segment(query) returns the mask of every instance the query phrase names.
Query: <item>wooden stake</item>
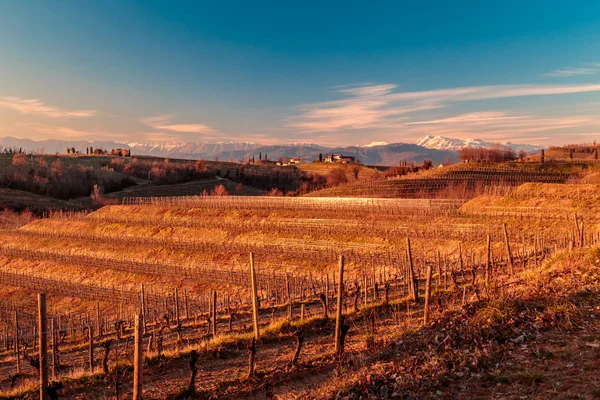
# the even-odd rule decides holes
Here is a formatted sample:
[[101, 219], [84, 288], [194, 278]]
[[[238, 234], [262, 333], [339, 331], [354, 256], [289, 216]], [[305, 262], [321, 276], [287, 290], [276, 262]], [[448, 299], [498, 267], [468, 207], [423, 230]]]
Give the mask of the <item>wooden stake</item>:
[[216, 338], [217, 334], [217, 294], [216, 290], [213, 290], [212, 296], [212, 330], [213, 338]]
[[431, 265], [427, 265], [426, 286], [425, 296], [424, 315], [424, 324], [428, 324], [429, 320], [429, 306], [431, 291], [431, 285], [432, 269]]
[[145, 293], [144, 284], [141, 284], [141, 296], [140, 300], [141, 304], [141, 310], [142, 322], [144, 329], [144, 333], [146, 332], [147, 312], [146, 308], [146, 304]]
[[438, 290], [441, 289], [442, 272], [441, 263], [441, 258], [440, 251], [438, 248], [437, 253], [437, 260], [436, 258], [437, 264], [437, 269], [438, 275], [437, 286]]
[[337, 299], [336, 319], [335, 338], [335, 354], [337, 355], [339, 351], [342, 332], [342, 318], [343, 296], [343, 284], [344, 280], [343, 276], [344, 272], [344, 257], [342, 254], [339, 258], [339, 281]]
[[20, 334], [19, 323], [18, 312], [16, 309], [14, 313], [15, 329], [15, 340], [14, 347], [16, 359], [16, 368], [18, 375], [21, 371], [20, 360]]
[[47, 346], [47, 341], [48, 327], [46, 311], [46, 294], [38, 293], [38, 319], [39, 341], [39, 362], [40, 384], [40, 400], [48, 400], [48, 369]]
[[286, 288], [287, 293], [288, 311], [288, 319], [291, 320], [293, 316], [292, 311], [292, 303], [290, 285], [289, 278], [287, 270], [285, 274]]
[[511, 275], [514, 275], [514, 261], [511, 250], [510, 245], [509, 238], [507, 230], [506, 223], [503, 223], [503, 227], [506, 245], [509, 260], [510, 270]]
[[487, 235], [487, 247], [486, 264], [486, 268], [485, 275], [486, 285], [490, 285], [491, 275], [491, 239], [490, 235]]
[[256, 338], [252, 338], [251, 342], [248, 348], [249, 356], [249, 365], [248, 378], [250, 379], [254, 379], [255, 375], [255, 365], [256, 343]]
[[102, 336], [101, 321], [100, 313], [100, 309], [99, 302], [97, 302], [96, 305], [96, 325], [97, 323], [96, 329], [99, 335]]
[[89, 356], [90, 374], [93, 374], [95, 365], [94, 364], [94, 332], [93, 327], [91, 324], [88, 329], [89, 331], [89, 343], [88, 347], [89, 351]]
[[175, 288], [175, 310], [176, 326], [179, 327], [180, 327], [181, 323], [180, 324], [179, 297], [179, 293], [178, 288]]
[[133, 400], [142, 400], [142, 395], [143, 363], [143, 352], [142, 348], [143, 336], [143, 325], [141, 320], [141, 316], [139, 313], [135, 315], [134, 350], [134, 365], [133, 388]]
[[189, 321], [189, 307], [187, 293], [187, 291], [184, 287], [184, 293], [183, 291], [184, 299], [184, 312], [186, 321]]
[[407, 237], [407, 253], [409, 264], [409, 295], [414, 302], [418, 301], [418, 283], [414, 269], [413, 258], [410, 238]]
[[51, 320], [51, 330], [50, 332], [52, 352], [52, 379], [56, 381], [56, 371], [58, 358], [57, 355], [57, 346], [56, 339], [55, 324], [55, 320], [53, 317]]
[[460, 268], [459, 269], [461, 273], [462, 273], [464, 265], [463, 261], [462, 248], [462, 243], [460, 240], [458, 244], [459, 246], [459, 264]]
[[254, 336], [256, 340], [260, 337], [259, 326], [259, 311], [258, 298], [257, 287], [256, 274], [254, 262], [254, 254], [252, 251], [250, 254], [250, 266], [251, 280], [252, 298], [253, 316]]
[[368, 303], [368, 285], [366, 273], [365, 275], [363, 271], [363, 287], [364, 301], [364, 305], [365, 307]]

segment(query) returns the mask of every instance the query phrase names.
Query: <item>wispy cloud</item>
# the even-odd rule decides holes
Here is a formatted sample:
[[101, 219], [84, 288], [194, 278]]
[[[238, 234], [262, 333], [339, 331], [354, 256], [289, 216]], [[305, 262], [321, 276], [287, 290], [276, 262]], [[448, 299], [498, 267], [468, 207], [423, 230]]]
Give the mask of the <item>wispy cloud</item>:
[[414, 105], [394, 106], [395, 101], [389, 97], [393, 96], [392, 91], [397, 85], [377, 85], [338, 90], [338, 92], [351, 96], [346, 99], [305, 105], [301, 107], [302, 113], [297, 116], [290, 117], [286, 122], [287, 126], [297, 128], [307, 132], [329, 132], [344, 129], [361, 129], [379, 127], [384, 124], [392, 126], [407, 119], [402, 115], [417, 111], [436, 108], [438, 105]]
[[34, 132], [37, 139], [52, 139], [58, 137], [65, 139], [76, 140], [98, 140], [100, 137], [103, 140], [113, 140], [119, 142], [170, 142], [174, 141], [183, 142], [187, 141], [185, 135], [176, 133], [154, 132], [117, 132], [104, 130], [84, 129], [76, 129], [64, 126], [52, 126], [36, 123], [16, 123], [15, 126], [18, 130], [14, 133], [18, 136], [21, 136], [23, 132]]
[[75, 140], [86, 140], [102, 138], [108, 140], [124, 140], [130, 135], [122, 132], [114, 132], [102, 130], [91, 130], [75, 129], [70, 127], [60, 126], [49, 126], [44, 124], [30, 123], [17, 123], [14, 125], [21, 130], [25, 129], [40, 134], [44, 137], [50, 138], [54, 138], [59, 135], [60, 137]]
[[584, 67], [570, 67], [566, 68], [558, 69], [554, 71], [544, 74], [544, 76], [551, 77], [569, 77], [583, 75], [593, 75], [597, 74], [600, 70], [600, 64], [597, 63], [593, 64], [589, 64]]
[[177, 124], [171, 122], [174, 117], [171, 113], [166, 115], [155, 116], [144, 118], [140, 121], [144, 124], [158, 130], [165, 130], [177, 132], [194, 133], [215, 133], [216, 131], [207, 125], [194, 123], [195, 124]]
[[[343, 98], [338, 100], [309, 104], [300, 106], [300, 113], [285, 120], [286, 126], [308, 133], [330, 132], [348, 130], [371, 129], [400, 129], [412, 124], [425, 123], [415, 121], [411, 118], [414, 113], [446, 107], [454, 103], [516, 97], [559, 95], [600, 91], [600, 85], [530, 85], [526, 84], [464, 87], [434, 90], [407, 92], [394, 92], [397, 86], [392, 84], [383, 84], [340, 89], [336, 90]], [[483, 114], [475, 117], [491, 119], [509, 117], [492, 114]]]
[[38, 99], [24, 99], [17, 97], [0, 97], [0, 108], [3, 108], [20, 112], [25, 115], [39, 115], [52, 118], [80, 118], [91, 117], [97, 114], [97, 112], [93, 110], [68, 110], [48, 105]]
[[[543, 132], [549, 132], [578, 127], [596, 126], [600, 125], [600, 117], [588, 115], [578, 116], [567, 116], [545, 117], [529, 114], [521, 114], [495, 111], [493, 112], [482, 112], [462, 114], [453, 117], [411, 122], [407, 124], [407, 130], [418, 136], [427, 134], [438, 136], [481, 138], [497, 140], [517, 140], [531, 139], [531, 134]], [[542, 136], [537, 138], [541, 140]]]
[[[541, 116], [531, 112], [498, 110], [456, 113], [456, 106], [462, 103], [461, 110], [472, 106], [468, 102], [477, 101], [479, 110], [486, 100], [532, 96], [553, 96], [600, 91], [600, 84], [578, 85], [540, 85], [526, 84], [462, 87], [422, 91], [402, 92], [393, 84], [353, 87], [341, 87], [336, 89], [341, 98], [337, 100], [301, 105], [299, 113], [285, 120], [286, 127], [311, 140], [324, 140], [330, 143], [335, 137], [342, 143], [350, 138], [365, 134], [365, 143], [377, 135], [377, 140], [393, 141], [416, 139], [425, 135], [436, 135], [454, 137], [473, 137], [497, 141], [520, 141], [524, 138], [538, 137], [541, 142], [549, 137], [584, 128], [590, 130], [600, 128], [600, 118], [591, 110], [584, 115], [554, 115]], [[432, 110], [437, 110], [432, 118]]]

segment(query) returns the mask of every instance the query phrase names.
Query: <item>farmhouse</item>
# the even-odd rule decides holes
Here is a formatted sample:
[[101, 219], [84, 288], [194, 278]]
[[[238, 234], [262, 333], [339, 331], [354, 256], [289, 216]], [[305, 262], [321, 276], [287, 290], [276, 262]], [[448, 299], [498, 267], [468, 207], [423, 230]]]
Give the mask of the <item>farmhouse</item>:
[[124, 149], [119, 148], [115, 149], [112, 149], [111, 154], [113, 156], [129, 157], [131, 155], [129, 149]]
[[323, 160], [323, 162], [332, 163], [343, 163], [341, 164], [354, 163], [355, 161], [355, 157], [353, 156], [345, 156], [341, 154], [333, 154], [326, 156]]
[[288, 164], [293, 165], [303, 164], [306, 162], [304, 158], [296, 157], [292, 157], [294, 158], [290, 158], [290, 161], [289, 159]]

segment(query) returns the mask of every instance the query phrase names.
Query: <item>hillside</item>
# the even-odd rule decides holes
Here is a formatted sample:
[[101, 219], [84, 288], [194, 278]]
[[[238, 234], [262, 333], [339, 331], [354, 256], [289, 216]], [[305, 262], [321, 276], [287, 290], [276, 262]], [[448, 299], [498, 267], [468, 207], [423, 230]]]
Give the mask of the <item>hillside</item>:
[[185, 183], [168, 185], [157, 185], [150, 182], [138, 185], [121, 191], [110, 193], [102, 197], [105, 199], [116, 199], [121, 200], [125, 197], [158, 197], [181, 196], [199, 196], [212, 193], [217, 186], [222, 185], [226, 190], [228, 195], [266, 195], [266, 191], [239, 184], [223, 178], [217, 179], [213, 179], [199, 180]]
[[[319, 176], [313, 177], [294, 166], [277, 166], [272, 163], [243, 164], [223, 161], [192, 161], [180, 159], [165, 159], [147, 156], [128, 157], [92, 156], [78, 154], [62, 155], [31, 155], [21, 154], [13, 155], [1, 154], [0, 159], [0, 188], [7, 190], [0, 193], [0, 206], [17, 209], [29, 208], [37, 212], [59, 208], [62, 203], [65, 210], [84, 208], [96, 208], [105, 203], [92, 201], [90, 196], [97, 188], [104, 202], [130, 196], [174, 196], [201, 195], [205, 192], [210, 192], [217, 186], [223, 185], [230, 195], [258, 195], [265, 194], [274, 189], [280, 194], [294, 193], [302, 187], [305, 191], [321, 186], [326, 178]], [[21, 191], [16, 193], [10, 190]]]
[[83, 209], [84, 207], [76, 203], [64, 201], [19, 190], [0, 188], [0, 210], [4, 209], [23, 210], [30, 210], [35, 212], [39, 212], [53, 210], [65, 210], [70, 211]]
[[[50, 309], [66, 335], [59, 340], [60, 367], [54, 380], [61, 383], [60, 398], [73, 399], [114, 396], [114, 383], [119, 383], [122, 397], [130, 396], [132, 380], [132, 317], [140, 305], [140, 283], [144, 282], [144, 307], [148, 328], [143, 337], [144, 399], [208, 398], [243, 399], [262, 397], [272, 389], [277, 398], [322, 398], [391, 397], [395, 393], [405, 393], [417, 398], [472, 395], [488, 398], [494, 393], [511, 398], [535, 391], [565, 394], [575, 389], [586, 396], [598, 389], [599, 295], [600, 291], [596, 226], [585, 218], [585, 233], [571, 245], [566, 241], [573, 227], [559, 215], [550, 214], [539, 220], [506, 213], [495, 216], [471, 214], [449, 203], [395, 199], [340, 199], [233, 197], [192, 197], [166, 201], [157, 198], [134, 205], [105, 206], [92, 214], [37, 220], [17, 230], [0, 231], [0, 279], [0, 305], [10, 300], [19, 312], [25, 356], [32, 354], [36, 310], [35, 293], [41, 290], [48, 294]], [[0, 347], [0, 398], [29, 398], [36, 390], [36, 368], [22, 361], [20, 374], [14, 374], [15, 354]], [[248, 252], [254, 252], [260, 300], [260, 340], [255, 342], [255, 375], [248, 378], [248, 348], [253, 336], [248, 287]], [[339, 254], [345, 255], [344, 322], [348, 328], [341, 355], [335, 353], [332, 339], [335, 328], [335, 274]], [[106, 372], [100, 367], [88, 372], [88, 339], [80, 326], [94, 326], [97, 366], [107, 345], [110, 349]], [[193, 389], [189, 385], [191, 354], [198, 354], [198, 372]], [[12, 336], [14, 315], [0, 308], [0, 321]], [[503, 222], [513, 249], [511, 264], [507, 259]], [[427, 266], [432, 267], [430, 302], [426, 303]], [[207, 313], [214, 295], [217, 320]], [[487, 235], [491, 240], [489, 264], [485, 256]], [[429, 305], [428, 321], [424, 322], [425, 303]], [[406, 279], [412, 267], [415, 280]]]
[[539, 183], [527, 183], [513, 189], [503, 196], [493, 195], [486, 195], [475, 198], [463, 205], [462, 211], [472, 214], [483, 215], [492, 215], [499, 212], [525, 215], [529, 217], [538, 217], [546, 215], [558, 215], [565, 219], [569, 219], [576, 215], [582, 217], [587, 220], [596, 222], [600, 213], [600, 186], [592, 184], [561, 184]]
[[459, 293], [444, 299], [456, 305], [454, 310], [441, 315], [430, 325], [422, 326], [416, 321], [408, 319], [408, 325], [403, 334], [377, 348], [356, 371], [348, 368], [340, 380], [331, 380], [326, 387], [312, 391], [312, 395], [327, 398], [440, 398], [467, 399], [572, 398], [595, 399], [600, 391], [600, 270], [598, 264], [600, 248], [596, 247], [588, 251], [564, 252], [550, 258], [539, 267], [517, 273], [506, 285], [505, 293], [491, 298], [484, 294], [475, 292], [461, 298]]
[[[484, 399], [494, 392], [510, 398], [531, 391], [564, 393], [575, 388], [586, 394], [597, 390], [598, 298], [599, 293], [597, 207], [600, 190], [596, 185], [563, 184], [525, 185], [478, 198], [461, 207], [463, 201], [412, 199], [377, 199], [244, 196], [201, 196], [130, 199], [126, 205], [109, 205], [89, 214], [58, 215], [0, 232], [0, 324], [14, 341], [14, 309], [19, 315], [23, 362], [33, 354], [36, 322], [36, 293], [45, 292], [59, 331], [68, 332], [58, 343], [59, 366], [55, 380], [62, 383], [61, 399], [89, 398], [90, 392], [106, 398], [113, 396], [116, 381], [125, 397], [131, 394], [133, 318], [142, 309], [147, 328], [143, 338], [144, 399], [224, 398], [239, 399], [262, 397], [270, 386], [279, 398], [389, 397], [394, 393], [408, 393], [415, 398], [463, 395], [462, 386]], [[449, 179], [455, 172], [462, 179], [514, 178], [561, 179], [581, 166], [542, 166], [527, 163], [517, 173], [511, 164], [485, 169], [471, 165], [428, 171], [419, 179]], [[25, 398], [37, 389], [36, 368], [25, 361], [15, 375], [15, 353], [0, 346], [0, 391], [8, 398]], [[253, 334], [248, 253], [256, 267], [260, 338], [255, 344], [255, 376], [248, 378], [248, 347]], [[341, 355], [333, 347], [340, 255], [344, 255], [344, 285], [342, 309], [347, 330]], [[93, 326], [97, 366], [106, 346], [110, 346], [107, 366], [89, 370], [89, 341], [81, 327]], [[519, 202], [540, 202], [539, 208], [546, 211], [545, 200], [562, 206], [540, 214], [519, 211]], [[189, 388], [190, 355], [197, 353], [199, 374]], [[296, 362], [290, 364], [300, 335], [303, 339]], [[481, 212], [487, 201], [493, 201], [494, 213]], [[431, 274], [429, 302], [425, 302], [428, 270]], [[572, 365], [570, 375], [561, 370], [561, 364]], [[577, 375], [586, 377], [586, 384], [577, 384]], [[538, 358], [542, 350], [555, 356]], [[128, 190], [145, 190], [144, 183]]]
[[414, 174], [375, 180], [353, 181], [333, 187], [311, 192], [306, 196], [321, 197], [380, 197], [387, 198], [391, 197], [408, 198], [472, 198], [483, 193], [488, 186], [515, 186], [528, 182], [545, 182], [564, 183], [568, 180], [582, 175], [585, 170], [584, 166], [578, 165], [559, 165], [524, 163], [463, 163], [432, 169]]
[[304, 172], [320, 175], [326, 177], [334, 170], [341, 169], [344, 173], [345, 176], [348, 181], [355, 181], [357, 176], [359, 180], [367, 179], [371, 179], [379, 175], [383, 171], [387, 169], [386, 167], [373, 167], [360, 164], [345, 164], [323, 163], [316, 163], [301, 164], [297, 166], [298, 169]]

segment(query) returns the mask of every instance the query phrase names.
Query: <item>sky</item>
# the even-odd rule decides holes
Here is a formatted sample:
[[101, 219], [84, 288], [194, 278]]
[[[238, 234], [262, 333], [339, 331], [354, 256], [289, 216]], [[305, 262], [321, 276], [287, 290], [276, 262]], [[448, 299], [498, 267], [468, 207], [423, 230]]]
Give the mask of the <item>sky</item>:
[[600, 1], [425, 1], [189, 1], [58, 1], [0, 0], [0, 135], [34, 139], [195, 142], [240, 141], [268, 144], [289, 143], [315, 143], [323, 145], [365, 145], [372, 142], [413, 142], [426, 135], [552, 145], [600, 140]]

